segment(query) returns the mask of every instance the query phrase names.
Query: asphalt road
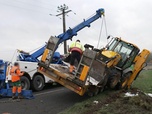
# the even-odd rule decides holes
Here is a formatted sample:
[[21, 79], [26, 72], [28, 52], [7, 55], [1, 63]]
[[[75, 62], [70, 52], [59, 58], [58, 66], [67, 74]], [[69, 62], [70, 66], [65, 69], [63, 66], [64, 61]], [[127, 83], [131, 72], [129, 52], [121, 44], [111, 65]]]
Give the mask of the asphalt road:
[[[24, 99], [19, 102], [15, 102], [0, 103], [0, 114], [56, 114], [62, 111], [78, 102], [80, 102], [88, 98], [87, 96], [80, 96], [73, 92], [63, 87], [55, 87], [53, 88], [44, 90], [40, 92], [36, 92], [34, 93], [35, 99], [30, 100]], [[0, 99], [1, 102], [4, 101], [8, 101], [8, 98], [4, 98]]]

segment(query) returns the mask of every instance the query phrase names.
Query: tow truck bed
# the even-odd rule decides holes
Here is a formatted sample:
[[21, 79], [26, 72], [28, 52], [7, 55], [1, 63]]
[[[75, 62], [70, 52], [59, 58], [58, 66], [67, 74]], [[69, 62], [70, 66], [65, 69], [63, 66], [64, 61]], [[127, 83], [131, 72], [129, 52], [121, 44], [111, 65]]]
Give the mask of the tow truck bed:
[[42, 68], [38, 69], [38, 72], [42, 73], [43, 74], [44, 74], [57, 82], [66, 87], [79, 94], [79, 95], [83, 95], [85, 92], [87, 88], [87, 86], [84, 86], [83, 82], [78, 78], [74, 75], [69, 73], [68, 68], [69, 67], [62, 66], [58, 64], [50, 64], [50, 66], [44, 69]]
[[65, 75], [62, 76], [65, 78], [69, 78], [73, 79], [74, 77], [74, 75], [70, 74], [68, 68], [68, 66], [64, 66], [59, 64], [51, 64], [50, 67], [51, 68], [58, 71], [59, 72]]

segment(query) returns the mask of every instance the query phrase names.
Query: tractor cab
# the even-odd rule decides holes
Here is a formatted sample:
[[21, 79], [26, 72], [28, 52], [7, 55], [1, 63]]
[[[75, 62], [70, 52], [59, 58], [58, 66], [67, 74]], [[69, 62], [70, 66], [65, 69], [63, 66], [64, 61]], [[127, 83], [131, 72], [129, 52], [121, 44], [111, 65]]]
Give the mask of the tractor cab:
[[122, 70], [127, 68], [131, 66], [132, 64], [132, 63], [139, 52], [140, 50], [138, 47], [133, 44], [129, 43], [125, 41], [121, 40], [121, 38], [120, 38], [114, 37], [116, 38], [112, 38], [111, 42], [109, 42], [109, 43], [106, 47], [107, 51], [111, 51], [116, 53], [121, 56], [121, 57], [117, 65], [116, 66], [122, 69]]

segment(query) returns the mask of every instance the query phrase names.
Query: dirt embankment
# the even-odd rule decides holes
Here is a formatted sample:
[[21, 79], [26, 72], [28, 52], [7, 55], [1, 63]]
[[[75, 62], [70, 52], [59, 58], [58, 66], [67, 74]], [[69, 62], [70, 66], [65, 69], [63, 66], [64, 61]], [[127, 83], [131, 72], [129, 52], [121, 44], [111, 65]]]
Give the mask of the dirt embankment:
[[89, 109], [87, 111], [82, 113], [83, 114], [144, 114], [151, 114], [152, 110], [152, 97], [149, 96], [142, 92], [135, 89], [134, 89], [129, 92], [134, 95], [132, 96], [125, 96], [126, 91], [121, 91], [117, 92], [114, 94], [109, 94], [106, 99], [102, 99], [97, 102], [97, 101], [89, 105], [87, 105], [85, 106]]

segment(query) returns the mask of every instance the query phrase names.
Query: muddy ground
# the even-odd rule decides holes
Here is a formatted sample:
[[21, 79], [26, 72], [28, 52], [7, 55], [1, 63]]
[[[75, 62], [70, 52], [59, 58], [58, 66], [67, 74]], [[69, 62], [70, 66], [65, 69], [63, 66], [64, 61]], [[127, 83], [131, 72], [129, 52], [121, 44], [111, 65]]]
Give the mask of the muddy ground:
[[[100, 94], [95, 97], [93, 97], [87, 100], [80, 102], [76, 104], [70, 108], [60, 113], [61, 114], [152, 114], [152, 97], [151, 97], [137, 89], [132, 89], [128, 91], [124, 90], [119, 90], [115, 91], [109, 90], [104, 91], [104, 93]], [[134, 95], [132, 96], [126, 96], [129, 92], [129, 95]]]
[[117, 92], [114, 94], [108, 94], [107, 98], [103, 100], [103, 99], [100, 100], [95, 102], [95, 101], [91, 104], [90, 105], [86, 105], [86, 107], [91, 108], [82, 114], [152, 114], [152, 97], [151, 97], [140, 91], [136, 89], [133, 89], [129, 91], [132, 94], [136, 96], [125, 96], [125, 94], [127, 91], [121, 91]]

